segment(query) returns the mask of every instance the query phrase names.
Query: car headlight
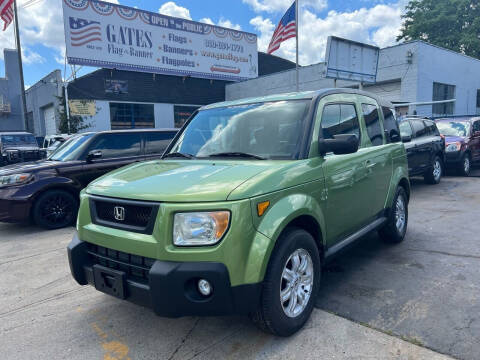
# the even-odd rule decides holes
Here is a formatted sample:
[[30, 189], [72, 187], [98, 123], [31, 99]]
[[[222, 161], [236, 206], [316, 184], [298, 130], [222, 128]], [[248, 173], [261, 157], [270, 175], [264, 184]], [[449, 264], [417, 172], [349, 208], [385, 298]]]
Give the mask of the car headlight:
[[198, 212], [176, 213], [174, 217], [173, 236], [173, 243], [177, 246], [200, 246], [213, 245], [219, 242], [228, 229], [230, 217], [230, 211], [215, 211], [213, 212]]
[[461, 144], [460, 142], [456, 142], [454, 143], [448, 144], [446, 147], [446, 152], [452, 152], [459, 151], [461, 148]]
[[10, 175], [0, 176], [0, 187], [10, 185], [20, 184], [24, 183], [28, 181], [32, 178], [32, 174], [12, 174], [14, 175]]

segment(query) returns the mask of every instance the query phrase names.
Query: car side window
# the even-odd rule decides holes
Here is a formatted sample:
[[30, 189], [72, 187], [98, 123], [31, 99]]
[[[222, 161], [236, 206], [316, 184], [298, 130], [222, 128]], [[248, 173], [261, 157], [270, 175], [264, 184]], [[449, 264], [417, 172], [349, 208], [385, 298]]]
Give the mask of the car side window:
[[412, 127], [413, 127], [413, 131], [415, 135], [416, 138], [427, 136], [427, 130], [423, 122], [424, 121], [413, 120], [415, 121], [411, 121]]
[[175, 132], [156, 132], [152, 133], [147, 133], [145, 137], [146, 139], [146, 151], [145, 151], [147, 155], [156, 154], [163, 154], [163, 153], [175, 135]]
[[92, 144], [89, 150], [98, 150], [102, 151], [102, 159], [117, 158], [135, 156], [141, 155], [141, 134], [137, 133], [118, 133], [116, 134], [103, 134]]
[[480, 131], [480, 119], [479, 121], [475, 121], [473, 124], [473, 132]]
[[324, 139], [332, 139], [334, 135], [347, 134], [355, 134], [360, 140], [360, 130], [358, 118], [354, 104], [326, 104], [323, 109], [321, 123], [322, 135]]
[[399, 125], [400, 132], [401, 136], [409, 136], [411, 137], [413, 135], [411, 126], [410, 125], [409, 121], [402, 121]]
[[383, 145], [383, 138], [382, 131], [380, 123], [379, 112], [377, 106], [369, 104], [362, 104], [362, 110], [368, 135], [373, 146]]
[[[400, 132], [399, 125], [395, 116], [395, 111], [383, 105], [382, 109], [384, 120], [383, 124], [385, 133], [386, 133], [388, 142], [399, 142], [401, 141], [400, 136]], [[392, 141], [392, 138], [396, 140]]]
[[428, 136], [439, 136], [440, 134], [434, 122], [429, 120], [424, 120], [424, 123], [426, 127], [426, 131]]

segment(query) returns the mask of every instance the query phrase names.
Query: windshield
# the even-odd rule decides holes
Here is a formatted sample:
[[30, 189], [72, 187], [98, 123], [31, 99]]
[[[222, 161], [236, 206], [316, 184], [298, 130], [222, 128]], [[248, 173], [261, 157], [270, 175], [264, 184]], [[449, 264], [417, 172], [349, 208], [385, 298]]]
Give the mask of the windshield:
[[470, 123], [466, 122], [452, 121], [446, 122], [448, 121], [441, 121], [436, 123], [439, 131], [441, 135], [448, 136], [454, 136], [465, 137], [469, 134], [470, 130]]
[[251, 104], [220, 108], [202, 110], [193, 118], [170, 151], [171, 154], [176, 153], [188, 154], [197, 157], [208, 157], [212, 155], [225, 153], [225, 157], [247, 154], [251, 157], [270, 159], [293, 159], [297, 157], [304, 132], [304, 125], [307, 112], [310, 104], [310, 100], [293, 100]]
[[30, 134], [17, 134], [15, 135], [1, 135], [1, 143], [5, 146], [19, 145], [38, 146], [38, 145], [34, 136]]
[[88, 139], [89, 139], [95, 134], [86, 134], [82, 135], [78, 135], [70, 139], [65, 142], [52, 153], [48, 159], [48, 160], [59, 161], [64, 161], [77, 160], [82, 153], [84, 149]]

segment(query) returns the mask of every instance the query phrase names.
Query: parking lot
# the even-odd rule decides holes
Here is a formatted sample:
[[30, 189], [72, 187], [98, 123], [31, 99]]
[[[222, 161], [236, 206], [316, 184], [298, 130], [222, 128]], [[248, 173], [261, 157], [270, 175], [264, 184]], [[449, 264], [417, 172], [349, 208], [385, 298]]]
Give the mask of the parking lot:
[[164, 319], [157, 317], [150, 311], [102, 294], [90, 287], [80, 287], [72, 279], [69, 272], [65, 248], [75, 230], [71, 228], [45, 232], [33, 226], [0, 224], [0, 319], [2, 359], [107, 359], [280, 358], [393, 359], [437, 359], [448, 358], [433, 351], [463, 359], [477, 359], [480, 349], [480, 247], [478, 243], [480, 230], [478, 218], [480, 214], [480, 170], [476, 170], [470, 178], [446, 177], [436, 186], [425, 185], [419, 180], [413, 180], [409, 227], [406, 240], [400, 245], [383, 245], [373, 233], [326, 268], [316, 310], [304, 329], [289, 339], [280, 339], [260, 332], [246, 318], [238, 317]]

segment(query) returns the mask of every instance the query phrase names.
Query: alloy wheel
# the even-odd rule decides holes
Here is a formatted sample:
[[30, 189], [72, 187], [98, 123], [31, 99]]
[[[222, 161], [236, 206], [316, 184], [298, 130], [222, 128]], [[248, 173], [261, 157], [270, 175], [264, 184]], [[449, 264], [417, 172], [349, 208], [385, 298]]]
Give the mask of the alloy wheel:
[[52, 196], [46, 199], [42, 205], [41, 217], [49, 224], [53, 225], [57, 225], [67, 223], [71, 221], [73, 214], [73, 204], [67, 199], [61, 195], [55, 195], [57, 196]]
[[464, 173], [467, 174], [469, 173], [470, 169], [470, 160], [468, 156], [465, 156], [464, 161]]
[[434, 164], [433, 169], [433, 176], [436, 182], [437, 180], [437, 183], [440, 178], [442, 173], [442, 170], [441, 165], [439, 160], [437, 159]]
[[395, 207], [395, 224], [397, 229], [400, 234], [402, 234], [404, 230], [406, 222], [406, 217], [405, 202], [402, 196], [398, 196]]
[[313, 262], [309, 253], [303, 249], [296, 249], [287, 260], [284, 266], [280, 287], [280, 301], [285, 315], [292, 318], [300, 315], [308, 305], [311, 294], [313, 290], [314, 278], [314, 273]]

